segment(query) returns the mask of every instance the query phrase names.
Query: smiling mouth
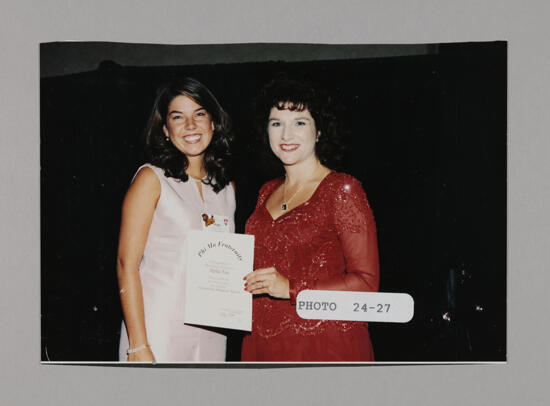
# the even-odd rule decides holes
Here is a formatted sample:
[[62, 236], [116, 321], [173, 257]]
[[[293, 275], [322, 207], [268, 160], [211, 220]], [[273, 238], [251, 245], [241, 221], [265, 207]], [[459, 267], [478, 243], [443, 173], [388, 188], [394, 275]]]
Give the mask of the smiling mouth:
[[290, 152], [296, 150], [299, 146], [299, 144], [281, 144], [280, 147], [283, 151], [288, 152]]
[[195, 143], [199, 141], [201, 137], [201, 135], [199, 134], [188, 134], [190, 135], [185, 135], [183, 138], [185, 142], [190, 143]]

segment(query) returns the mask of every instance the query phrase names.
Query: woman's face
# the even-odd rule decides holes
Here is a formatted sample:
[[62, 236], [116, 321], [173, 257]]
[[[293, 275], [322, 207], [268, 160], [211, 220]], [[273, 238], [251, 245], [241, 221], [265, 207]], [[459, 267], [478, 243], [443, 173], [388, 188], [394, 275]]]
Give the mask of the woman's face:
[[279, 110], [274, 106], [270, 112], [268, 122], [268, 132], [270, 145], [273, 152], [282, 162], [285, 165], [294, 165], [315, 158], [315, 149], [316, 137], [320, 135], [316, 128], [315, 123], [308, 109], [301, 111], [292, 111], [287, 109]]
[[164, 134], [166, 135], [177, 149], [189, 157], [201, 156], [211, 142], [214, 128], [214, 124], [209, 113], [200, 105], [191, 98], [184, 95], [178, 95], [169, 103], [166, 119], [166, 123], [163, 127]]

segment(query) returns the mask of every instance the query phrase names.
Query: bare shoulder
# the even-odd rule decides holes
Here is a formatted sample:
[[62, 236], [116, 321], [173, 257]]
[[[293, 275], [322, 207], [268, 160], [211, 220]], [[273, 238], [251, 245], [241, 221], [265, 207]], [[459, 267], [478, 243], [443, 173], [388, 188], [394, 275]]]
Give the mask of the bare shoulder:
[[158, 188], [160, 191], [160, 182], [157, 175], [152, 168], [148, 167], [149, 166], [144, 166], [138, 171], [133, 180], [132, 185], [136, 185], [140, 187], [154, 188]]
[[161, 185], [157, 175], [152, 168], [145, 166], [138, 171], [131, 184], [128, 190], [127, 197], [137, 197], [158, 200], [161, 190]]

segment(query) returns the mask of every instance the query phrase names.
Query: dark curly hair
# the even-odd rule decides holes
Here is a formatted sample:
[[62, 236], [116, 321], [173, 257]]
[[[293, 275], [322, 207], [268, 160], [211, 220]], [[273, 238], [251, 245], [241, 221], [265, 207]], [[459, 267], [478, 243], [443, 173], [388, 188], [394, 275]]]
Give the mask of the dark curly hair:
[[314, 120], [316, 129], [321, 134], [315, 146], [315, 153], [322, 164], [332, 169], [340, 170], [344, 154], [344, 147], [340, 137], [340, 133], [336, 118], [333, 98], [326, 92], [309, 82], [288, 78], [285, 74], [280, 74], [262, 88], [254, 102], [255, 122], [256, 131], [259, 136], [258, 140], [262, 151], [262, 166], [266, 164], [281, 173], [282, 165], [272, 152], [269, 143], [267, 127], [270, 111], [274, 107], [280, 110], [302, 111], [308, 110]]
[[203, 183], [211, 185], [216, 193], [223, 189], [231, 181], [230, 172], [231, 157], [230, 145], [233, 139], [231, 119], [207, 87], [193, 78], [186, 77], [159, 88], [145, 132], [145, 151], [148, 161], [152, 164], [164, 170], [165, 176], [175, 178], [185, 182], [189, 179], [186, 170], [189, 164], [187, 157], [173, 145], [171, 141], [167, 140], [163, 130], [166, 120], [169, 105], [174, 98], [181, 95], [188, 96], [208, 111], [214, 124], [214, 130], [212, 139], [204, 154], [204, 164], [207, 174], [206, 178]]

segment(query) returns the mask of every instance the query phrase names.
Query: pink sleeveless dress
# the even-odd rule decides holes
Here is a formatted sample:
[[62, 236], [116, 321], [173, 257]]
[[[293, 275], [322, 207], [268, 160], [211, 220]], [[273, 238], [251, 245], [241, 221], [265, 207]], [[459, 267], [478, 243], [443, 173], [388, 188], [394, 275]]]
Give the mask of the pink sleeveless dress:
[[[157, 362], [225, 361], [226, 337], [217, 331], [184, 324], [183, 319], [185, 285], [185, 270], [186, 266], [185, 247], [188, 230], [202, 230], [202, 213], [221, 215], [229, 218], [229, 230], [234, 233], [235, 196], [233, 186], [229, 185], [216, 194], [210, 185], [202, 185], [204, 202], [201, 198], [196, 182], [191, 180], [184, 182], [164, 176], [164, 170], [148, 164], [140, 168], [147, 166], [155, 172], [161, 184], [161, 193], [155, 210], [139, 270], [142, 285], [147, 338]], [[125, 326], [123, 321], [119, 350], [119, 360], [127, 361], [128, 338]]]

